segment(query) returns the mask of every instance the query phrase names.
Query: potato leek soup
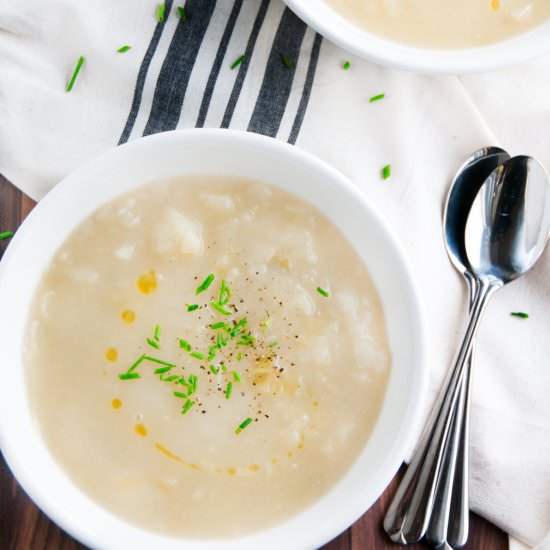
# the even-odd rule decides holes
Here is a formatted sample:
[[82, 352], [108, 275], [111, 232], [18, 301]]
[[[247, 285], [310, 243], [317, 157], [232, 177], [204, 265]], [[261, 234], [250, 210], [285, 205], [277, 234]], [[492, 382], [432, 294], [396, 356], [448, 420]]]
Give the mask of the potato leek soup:
[[29, 324], [25, 363], [33, 412], [51, 453], [78, 486], [104, 508], [142, 528], [179, 536], [200, 537], [233, 536], [270, 526], [302, 510], [329, 490], [355, 461], [367, 441], [381, 407], [391, 363], [381, 305], [364, 264], [342, 234], [314, 207], [276, 188], [257, 182], [218, 177], [200, 177], [156, 183], [139, 189], [98, 209], [75, 230], [53, 259], [37, 291]]
[[464, 48], [480, 46], [497, 42], [522, 33], [550, 19], [550, 1], [545, 0], [346, 0], [326, 0], [336, 11], [351, 21], [373, 33], [395, 41], [418, 46], [440, 48]]

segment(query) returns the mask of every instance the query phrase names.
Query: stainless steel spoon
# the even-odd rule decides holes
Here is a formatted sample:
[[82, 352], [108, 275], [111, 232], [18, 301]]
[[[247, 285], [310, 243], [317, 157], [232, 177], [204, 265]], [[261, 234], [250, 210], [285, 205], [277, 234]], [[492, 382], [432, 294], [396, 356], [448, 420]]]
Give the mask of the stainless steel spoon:
[[[431, 546], [458, 548], [466, 544], [469, 531], [469, 498], [468, 489], [469, 467], [469, 407], [471, 354], [467, 361], [464, 375], [461, 381], [457, 405], [454, 409], [449, 433], [444, 451], [441, 471], [439, 475], [426, 537]], [[467, 218], [476, 195], [484, 182], [494, 169], [510, 159], [509, 154], [499, 147], [485, 147], [473, 153], [459, 169], [451, 184], [444, 211], [444, 238], [447, 252], [452, 263], [466, 281], [469, 293], [469, 305], [472, 306], [477, 289], [477, 282], [470, 270], [470, 266], [466, 253], [464, 238]]]
[[475, 201], [466, 226], [466, 250], [477, 286], [469, 323], [454, 366], [444, 391], [440, 395], [417, 450], [391, 504], [384, 521], [384, 528], [392, 540], [404, 544], [418, 541], [425, 535], [434, 499], [436, 484], [442, 464], [443, 454], [453, 419], [452, 410], [456, 405], [461, 387], [461, 381], [481, 316], [491, 295], [505, 284], [522, 275], [531, 268], [544, 249], [550, 232], [550, 189], [547, 176], [542, 166], [532, 159], [525, 157], [518, 157], [495, 169], [487, 180]]

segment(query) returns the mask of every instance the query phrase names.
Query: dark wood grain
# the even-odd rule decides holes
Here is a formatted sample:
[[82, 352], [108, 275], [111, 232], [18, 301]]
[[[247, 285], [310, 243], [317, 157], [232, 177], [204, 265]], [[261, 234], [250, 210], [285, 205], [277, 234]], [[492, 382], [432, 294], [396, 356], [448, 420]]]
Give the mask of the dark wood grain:
[[[84, 546], [75, 541], [49, 520], [30, 500], [15, 480], [0, 455], [0, 550], [83, 550]], [[391, 543], [382, 530], [382, 519], [402, 474], [403, 468], [378, 501], [350, 528], [324, 547], [323, 550], [395, 550], [400, 547]], [[0, 232], [9, 230], [14, 231], [34, 206], [34, 202], [19, 191], [0, 175]], [[471, 532], [467, 550], [508, 550], [507, 536], [501, 530], [478, 516], [471, 514]], [[426, 545], [422, 543], [408, 547], [415, 550], [426, 549]], [[7, 246], [7, 241], [0, 241], [0, 257]]]

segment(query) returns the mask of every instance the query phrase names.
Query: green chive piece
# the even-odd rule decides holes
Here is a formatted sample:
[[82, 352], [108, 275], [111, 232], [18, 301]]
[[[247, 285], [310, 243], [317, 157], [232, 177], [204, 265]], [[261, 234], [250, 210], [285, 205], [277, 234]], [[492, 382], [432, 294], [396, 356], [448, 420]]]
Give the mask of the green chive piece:
[[150, 356], [144, 355], [144, 360], [148, 360], [148, 361], [160, 364], [166, 366], [173, 367], [177, 366], [175, 364], [158, 359]]
[[158, 324], [155, 327], [154, 334], [154, 338], [158, 343], [160, 340], [160, 327]]
[[227, 304], [231, 295], [231, 293], [229, 287], [224, 279], [222, 279], [221, 284], [219, 298], [218, 303], [223, 306]]
[[240, 55], [230, 66], [230, 68], [233, 70], [240, 65], [245, 58], [245, 55]]
[[221, 368], [222, 372], [226, 372], [227, 370], [227, 368], [224, 363], [220, 363]]
[[528, 317], [530, 316], [526, 313], [522, 312], [511, 312], [510, 315], [524, 319], [530, 318]]
[[129, 372], [122, 374], [118, 375], [121, 380], [137, 379], [141, 377], [140, 376], [139, 373], [135, 372]]
[[236, 328], [243, 327], [247, 325], [248, 321], [247, 317], [245, 316], [236, 323], [235, 322], [234, 328]]
[[180, 398], [187, 399], [187, 395], [183, 393], [175, 391], [174, 390], [173, 395], [176, 397]]
[[158, 343], [154, 340], [150, 338], [147, 338], [147, 343], [154, 348], [158, 350], [160, 350], [160, 347]]
[[186, 12], [184, 7], [178, 6], [177, 9], [179, 16], [182, 21], [185, 21], [187, 18]]
[[131, 366], [127, 372], [133, 372], [141, 362], [145, 360], [146, 356], [144, 353], [140, 358], [137, 359], [135, 363]]
[[206, 278], [196, 290], [196, 295], [197, 295], [207, 290], [210, 286], [214, 280], [214, 274], [210, 273]]
[[180, 347], [189, 352], [191, 351], [191, 346], [188, 342], [183, 339], [180, 339], [179, 341]]
[[220, 349], [227, 344], [227, 340], [223, 338], [223, 333], [220, 331], [219, 330], [216, 336], [216, 346], [219, 350]]
[[196, 403], [188, 398], [184, 405], [181, 412], [182, 415], [187, 413], [190, 408]]
[[267, 316], [261, 324], [262, 327], [267, 329], [272, 324], [272, 320], [268, 317]]
[[69, 92], [71, 91], [73, 87], [77, 77], [86, 59], [82, 56], [80, 56], [78, 60], [72, 76], [68, 85], [66, 91]]
[[234, 371], [232, 371], [232, 374], [235, 382], [241, 382], [241, 378], [238, 372]]
[[159, 378], [161, 381], [166, 382], [170, 382], [174, 381], [179, 378], [178, 375], [172, 375], [164, 378], [162, 374]]
[[189, 312], [191, 312], [196, 310], [200, 307], [199, 306], [198, 304], [194, 304], [190, 305], [186, 304], [187, 310]]
[[189, 385], [184, 376], [180, 377], [177, 383], [178, 383], [182, 385], [187, 386]]
[[156, 16], [157, 14], [157, 21], [159, 22], [163, 22], [165, 18], [165, 2], [164, 2], [157, 4]]
[[249, 425], [253, 420], [253, 419], [249, 417], [241, 423], [235, 431], [235, 432], [237, 435]]
[[291, 69], [293, 66], [293, 64], [289, 56], [285, 54], [282, 54], [281, 56], [281, 60], [287, 69]]
[[232, 383], [230, 380], [227, 384], [226, 390], [225, 393], [226, 399], [229, 399], [231, 395], [232, 391]]
[[345, 70], [349, 70], [349, 69], [351, 65], [350, 61], [345, 61], [342, 66], [343, 69]]
[[391, 175], [391, 166], [389, 165], [387, 165], [383, 167], [381, 171], [382, 178], [383, 180], [387, 180]]
[[227, 316], [231, 315], [232, 313], [217, 302], [210, 302], [210, 306], [212, 307], [221, 314]]
[[318, 293], [325, 297], [329, 297], [329, 292], [320, 287], [316, 287], [318, 288], [316, 289]]
[[155, 376], [157, 374], [163, 374], [171, 370], [174, 367], [170, 367], [166, 366], [168, 367], [162, 367], [155, 370], [154, 372]]
[[212, 325], [211, 323], [210, 328], [215, 330], [218, 329], [225, 328], [226, 326], [227, 325], [223, 322], [218, 322], [213, 324]]
[[215, 367], [214, 365], [210, 365], [210, 369], [213, 374], [217, 375], [219, 372], [219, 368]]
[[188, 391], [187, 395], [189, 396], [195, 393], [196, 391], [198, 381], [198, 377], [196, 375], [190, 374], [188, 380]]
[[278, 342], [277, 341], [273, 341], [267, 345], [269, 346], [267, 347], [272, 348], [278, 345]]
[[127, 45], [125, 45], [123, 46], [117, 50], [117, 52], [122, 53], [124, 53], [131, 49], [131, 46]]
[[237, 357], [237, 361], [241, 361], [242, 359], [242, 352], [238, 352]]
[[369, 99], [369, 103], [372, 103], [380, 100], [384, 98], [385, 96], [385, 94], [383, 93], [381, 94], [380, 94], [373, 96]]
[[215, 357], [216, 355], [215, 350], [213, 345], [209, 350], [208, 356], [207, 357], [208, 361], [212, 361]]
[[201, 360], [205, 358], [206, 356], [204, 354], [197, 352], [193, 352], [189, 354], [195, 358]]
[[13, 232], [10, 231], [6, 232], [0, 233], [0, 240], [11, 238], [14, 234]]

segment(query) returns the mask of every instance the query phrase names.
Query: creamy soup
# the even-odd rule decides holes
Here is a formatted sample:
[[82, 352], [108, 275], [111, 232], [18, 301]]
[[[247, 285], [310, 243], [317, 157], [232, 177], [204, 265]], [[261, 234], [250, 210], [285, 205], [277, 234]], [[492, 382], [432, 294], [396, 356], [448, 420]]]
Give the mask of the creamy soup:
[[329, 490], [357, 458], [374, 426], [381, 406], [391, 363], [381, 305], [363, 263], [344, 237], [318, 210], [285, 192], [257, 182], [214, 177], [159, 182], [139, 189], [100, 208], [77, 228], [54, 257], [37, 292], [29, 328], [25, 361], [31, 401], [37, 421], [53, 455], [80, 488], [107, 510], [146, 529], [189, 537], [233, 536], [272, 525], [303, 509]]
[[550, 0], [326, 0], [335, 10], [353, 22], [374, 33], [395, 41], [420, 46], [440, 48], [459, 48], [479, 46], [496, 42], [524, 32], [550, 19]]

